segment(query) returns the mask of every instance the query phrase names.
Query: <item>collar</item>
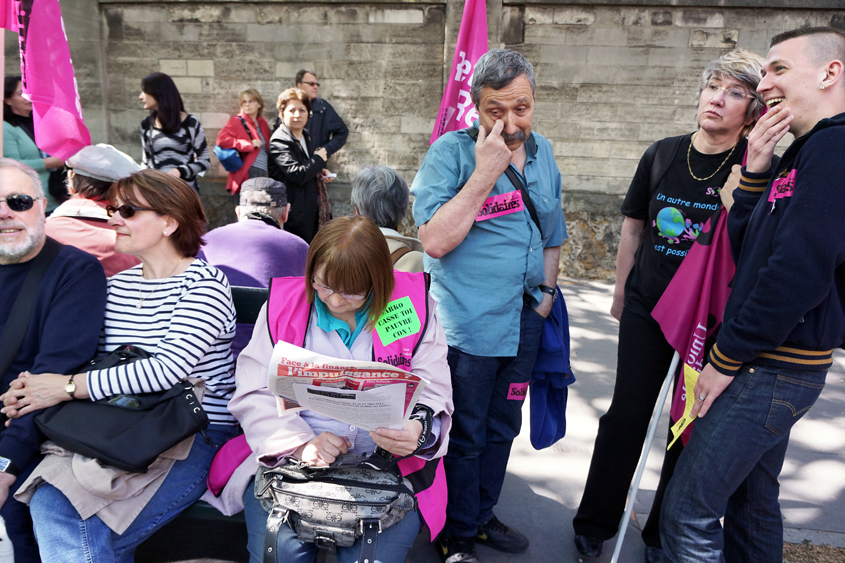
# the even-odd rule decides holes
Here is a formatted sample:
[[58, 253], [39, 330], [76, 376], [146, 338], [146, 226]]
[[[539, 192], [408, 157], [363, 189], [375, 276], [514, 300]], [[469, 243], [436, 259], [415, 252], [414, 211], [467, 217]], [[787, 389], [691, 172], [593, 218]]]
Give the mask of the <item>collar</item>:
[[246, 219], [253, 220], [263, 221], [262, 222], [268, 225], [276, 228], [281, 229], [280, 223], [273, 217], [268, 214], [261, 212], [251, 212], [246, 215]]
[[356, 328], [354, 332], [351, 331], [349, 326], [346, 322], [331, 315], [325, 304], [315, 294], [314, 303], [317, 316], [317, 326], [328, 333], [336, 331], [345, 345], [350, 348], [355, 339], [366, 324], [367, 318], [367, 314], [371, 297], [366, 306], [355, 314]]
[[108, 215], [105, 209], [107, 202], [103, 201], [96, 201], [81, 197], [74, 197], [61, 204], [51, 213], [50, 217], [69, 217], [102, 221], [108, 221]]
[[423, 250], [421, 242], [417, 239], [405, 236], [393, 229], [379, 227], [380, 232], [387, 238], [400, 241], [408, 245], [413, 250], [417, 250], [421, 251]]

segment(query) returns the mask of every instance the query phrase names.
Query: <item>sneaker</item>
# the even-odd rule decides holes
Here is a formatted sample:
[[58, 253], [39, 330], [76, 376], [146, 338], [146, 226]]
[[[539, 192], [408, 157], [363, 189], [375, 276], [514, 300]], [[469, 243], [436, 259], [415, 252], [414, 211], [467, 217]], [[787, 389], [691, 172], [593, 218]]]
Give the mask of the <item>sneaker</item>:
[[478, 533], [475, 539], [476, 543], [482, 544], [502, 552], [509, 553], [521, 553], [527, 550], [529, 546], [529, 541], [526, 536], [516, 530], [505, 525], [494, 516], [487, 522], [478, 527]]
[[448, 537], [438, 542], [440, 553], [444, 563], [480, 563], [475, 551], [473, 538]]

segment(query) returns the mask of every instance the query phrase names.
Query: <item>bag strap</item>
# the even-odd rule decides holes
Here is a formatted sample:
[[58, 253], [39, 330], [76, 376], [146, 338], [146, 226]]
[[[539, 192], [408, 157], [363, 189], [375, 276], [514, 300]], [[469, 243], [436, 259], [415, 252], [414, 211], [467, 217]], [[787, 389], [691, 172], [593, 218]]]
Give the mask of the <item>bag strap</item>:
[[[537, 227], [542, 240], [543, 236], [542, 229], [536, 209], [530, 197], [528, 192], [514, 170], [509, 165], [505, 173], [515, 188], [520, 191], [522, 198], [531, 218]], [[467, 134], [473, 141], [477, 141], [479, 131], [477, 127], [472, 127], [465, 130]]]
[[687, 136], [678, 136], [680, 137], [669, 138], [659, 141], [655, 153], [650, 172], [650, 181], [649, 190], [652, 194], [656, 188], [658, 183], [667, 172], [683, 140]]
[[406, 247], [401, 247], [403, 248], [398, 249], [391, 253], [390, 257], [394, 266], [403, 256], [412, 251], [411, 249]]
[[34, 259], [16, 299], [0, 336], [0, 378], [4, 376], [12, 364], [19, 351], [21, 345], [30, 324], [37, 294], [44, 276], [63, 246], [51, 238], [47, 237], [44, 246]]
[[286, 513], [279, 505], [274, 506], [268, 517], [266, 526], [263, 563], [278, 563], [277, 549], [278, 533], [281, 526], [284, 525]]
[[238, 117], [247, 133], [250, 139], [250, 140], [254, 140], [254, 137], [252, 135], [250, 130], [243, 117], [239, 115], [236, 117]]
[[363, 518], [359, 520], [362, 532], [361, 543], [361, 551], [357, 562], [376, 562], [376, 553], [378, 538], [382, 530], [380, 520], [376, 518]]

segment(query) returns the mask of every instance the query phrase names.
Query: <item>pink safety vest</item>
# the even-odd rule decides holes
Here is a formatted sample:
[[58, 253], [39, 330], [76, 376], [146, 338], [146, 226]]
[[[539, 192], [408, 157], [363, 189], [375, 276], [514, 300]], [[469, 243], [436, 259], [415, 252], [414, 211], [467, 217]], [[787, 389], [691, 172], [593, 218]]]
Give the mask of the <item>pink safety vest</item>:
[[[428, 306], [428, 278], [425, 274], [394, 271], [395, 285], [390, 302], [409, 297], [420, 323], [420, 330], [416, 333], [398, 339], [384, 346], [377, 332], [373, 331], [373, 360], [411, 370], [413, 363], [413, 357], [427, 329], [429, 315]], [[270, 336], [274, 344], [280, 340], [303, 347], [312, 305], [306, 301], [304, 277], [273, 278], [270, 282], [267, 312]], [[416, 456], [399, 461], [398, 466], [402, 474], [413, 486], [421, 514], [431, 532], [433, 540], [445, 525], [447, 494], [445, 473], [441, 459], [427, 461]]]

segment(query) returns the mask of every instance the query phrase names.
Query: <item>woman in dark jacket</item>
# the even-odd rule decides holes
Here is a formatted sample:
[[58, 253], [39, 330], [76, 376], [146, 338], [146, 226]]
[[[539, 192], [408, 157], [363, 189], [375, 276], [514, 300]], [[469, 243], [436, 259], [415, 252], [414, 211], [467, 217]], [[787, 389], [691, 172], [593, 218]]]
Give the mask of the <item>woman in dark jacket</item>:
[[271, 177], [286, 184], [288, 200], [291, 206], [288, 220], [285, 224], [285, 230], [297, 235], [310, 244], [318, 229], [332, 217], [325, 183], [330, 182], [329, 171], [325, 168], [327, 157], [326, 148], [314, 148], [309, 133], [305, 130], [311, 106], [310, 101], [305, 92], [291, 87], [280, 94], [277, 103], [282, 122], [271, 138], [269, 149], [270, 157], [274, 165], [271, 169]]

